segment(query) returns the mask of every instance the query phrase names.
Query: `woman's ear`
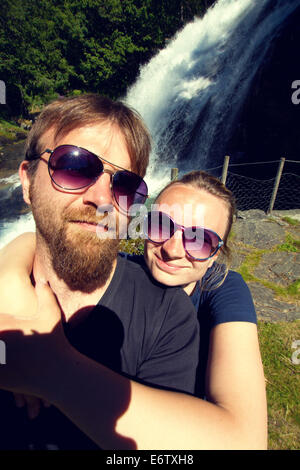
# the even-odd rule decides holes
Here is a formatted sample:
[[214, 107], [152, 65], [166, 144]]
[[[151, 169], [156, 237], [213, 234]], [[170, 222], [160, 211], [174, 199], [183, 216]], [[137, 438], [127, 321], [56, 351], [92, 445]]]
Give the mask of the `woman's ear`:
[[23, 161], [22, 161], [19, 167], [19, 177], [21, 181], [23, 192], [23, 198], [25, 202], [29, 205], [31, 204], [29, 194], [30, 182], [30, 178], [28, 174], [28, 166], [29, 162], [25, 160]]
[[212, 267], [212, 266], [217, 259], [219, 255], [219, 252], [218, 252], [211, 258], [210, 259], [208, 264], [208, 268]]

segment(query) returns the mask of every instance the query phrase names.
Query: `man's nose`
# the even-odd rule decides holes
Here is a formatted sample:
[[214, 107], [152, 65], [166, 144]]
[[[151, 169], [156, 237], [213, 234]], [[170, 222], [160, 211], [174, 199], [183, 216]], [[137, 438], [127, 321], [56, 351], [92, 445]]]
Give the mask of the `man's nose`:
[[177, 230], [173, 235], [171, 238], [164, 242], [161, 249], [167, 255], [169, 259], [174, 259], [181, 258], [185, 257], [186, 253], [183, 244], [183, 234], [181, 230]]
[[98, 207], [104, 205], [112, 205], [114, 201], [113, 200], [113, 196], [111, 186], [111, 175], [108, 173], [102, 173], [95, 182], [95, 183], [87, 188], [83, 195], [83, 203], [89, 203], [93, 204]]

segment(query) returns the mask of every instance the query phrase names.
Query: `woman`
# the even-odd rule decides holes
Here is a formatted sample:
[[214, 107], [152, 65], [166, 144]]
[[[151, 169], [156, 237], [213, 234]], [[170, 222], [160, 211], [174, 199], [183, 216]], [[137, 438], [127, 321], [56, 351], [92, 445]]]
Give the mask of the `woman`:
[[[234, 201], [232, 195], [218, 180], [203, 172], [193, 172], [168, 185], [157, 198], [155, 209], [146, 219], [144, 229], [148, 239], [145, 244], [145, 261], [155, 279], [169, 286], [181, 286], [191, 298], [198, 311], [201, 333], [201, 346], [196, 395], [200, 398], [152, 388], [130, 381], [131, 398], [129, 406], [118, 420], [116, 428], [117, 432], [135, 441], [139, 449], [262, 449], [266, 448], [267, 420], [264, 378], [258, 343], [255, 313], [248, 289], [239, 275], [226, 269], [224, 264], [215, 263], [219, 256], [227, 260], [229, 253], [227, 242], [234, 215]], [[95, 394], [87, 395], [85, 404], [76, 395], [70, 398], [58, 397], [53, 387], [49, 392], [41, 391], [38, 395], [54, 404], [100, 446], [113, 447], [113, 443], [104, 443], [99, 428], [103, 414], [102, 400], [98, 397], [104, 388], [112, 393], [118, 389], [118, 384], [128, 380], [98, 365], [90, 363], [88, 358], [76, 358], [78, 367], [72, 359], [68, 367], [71, 371], [67, 386], [75, 389], [88, 371], [87, 378], [94, 384]], [[48, 287], [38, 285], [37, 290], [38, 298], [43, 312], [56, 311], [56, 321], [59, 317], [54, 300]], [[31, 269], [33, 246], [32, 239], [28, 237], [24, 242], [18, 241], [13, 248], [15, 257], [20, 253], [23, 259], [25, 251], [32, 254], [26, 260], [27, 271]], [[12, 244], [1, 256], [8, 279], [7, 262], [24, 277], [24, 268], [14, 266], [11, 257]], [[60, 332], [57, 341], [65, 351], [67, 347]], [[194, 227], [190, 231], [185, 227]], [[1, 311], [7, 311], [3, 305]], [[59, 372], [55, 377], [61, 377]]]

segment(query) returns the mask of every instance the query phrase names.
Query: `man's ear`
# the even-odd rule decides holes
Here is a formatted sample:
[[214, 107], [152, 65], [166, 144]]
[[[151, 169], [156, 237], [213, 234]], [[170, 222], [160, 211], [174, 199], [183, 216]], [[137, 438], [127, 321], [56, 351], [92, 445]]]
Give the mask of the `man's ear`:
[[23, 198], [25, 202], [29, 205], [31, 204], [29, 196], [30, 180], [30, 178], [28, 174], [28, 166], [29, 162], [25, 160], [23, 161], [22, 161], [19, 167], [19, 177], [21, 181], [23, 192]]

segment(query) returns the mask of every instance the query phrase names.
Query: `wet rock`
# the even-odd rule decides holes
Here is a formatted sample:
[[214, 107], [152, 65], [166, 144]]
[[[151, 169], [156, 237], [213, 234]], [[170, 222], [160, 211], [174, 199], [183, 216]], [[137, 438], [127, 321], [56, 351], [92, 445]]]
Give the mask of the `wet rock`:
[[21, 186], [17, 186], [9, 184], [0, 184], [0, 221], [4, 223], [5, 222], [12, 221], [19, 216], [28, 212], [30, 212], [28, 205], [24, 202], [23, 197], [22, 190]]
[[8, 145], [12, 143], [12, 139], [10, 137], [4, 136], [0, 136], [0, 146], [7, 145]]
[[4, 146], [0, 150], [0, 178], [6, 177], [12, 174], [17, 172], [19, 165], [24, 158], [25, 150], [25, 142], [23, 139], [22, 141]]

